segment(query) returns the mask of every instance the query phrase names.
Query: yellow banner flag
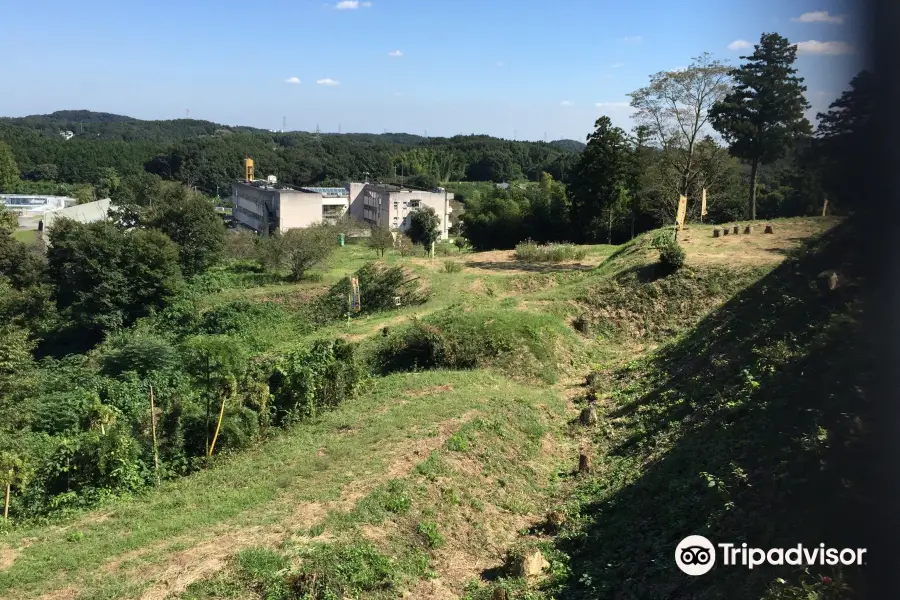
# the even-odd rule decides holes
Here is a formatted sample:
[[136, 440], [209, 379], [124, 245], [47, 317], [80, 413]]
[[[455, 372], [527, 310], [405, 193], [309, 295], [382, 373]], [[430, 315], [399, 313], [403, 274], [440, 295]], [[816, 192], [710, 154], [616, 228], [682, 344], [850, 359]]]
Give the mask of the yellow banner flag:
[[707, 192], [706, 188], [702, 188], [701, 207], [701, 216], [707, 216], [708, 212], [707, 211]]
[[683, 229], [684, 222], [686, 214], [687, 197], [683, 195], [679, 195], [679, 200], [678, 209], [676, 219], [676, 224], [679, 230]]

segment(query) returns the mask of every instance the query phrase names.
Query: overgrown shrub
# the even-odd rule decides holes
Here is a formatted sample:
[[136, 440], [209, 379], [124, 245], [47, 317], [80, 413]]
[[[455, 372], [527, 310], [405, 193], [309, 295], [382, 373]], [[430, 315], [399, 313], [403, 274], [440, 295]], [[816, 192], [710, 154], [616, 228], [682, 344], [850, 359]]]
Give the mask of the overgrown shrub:
[[463, 271], [463, 265], [456, 261], [449, 260], [443, 262], [443, 271], [446, 273], [457, 273]]
[[334, 227], [324, 224], [317, 224], [305, 228], [291, 229], [282, 234], [277, 234], [260, 239], [257, 244], [257, 257], [261, 265], [270, 270], [288, 269], [292, 280], [300, 281], [308, 270], [325, 260], [338, 246], [338, 234]]
[[[360, 306], [360, 314], [369, 314], [395, 308], [395, 298], [400, 297], [401, 306], [422, 304], [428, 299], [428, 293], [422, 290], [418, 278], [412, 276], [400, 266], [388, 267], [371, 261], [359, 269], [354, 275], [358, 279], [361, 299]], [[313, 317], [320, 322], [327, 322], [344, 317], [348, 310], [348, 297], [351, 292], [350, 278], [344, 278], [333, 286], [324, 294], [318, 298], [313, 308]]]
[[515, 259], [526, 262], [546, 262], [557, 263], [570, 260], [579, 260], [584, 258], [586, 254], [585, 249], [568, 243], [553, 243], [544, 245], [540, 245], [531, 240], [527, 240], [518, 244], [515, 249]]
[[444, 257], [449, 256], [455, 253], [452, 245], [448, 242], [439, 242], [435, 244], [435, 255]]
[[684, 266], [686, 257], [684, 249], [674, 240], [660, 248], [660, 262], [665, 266], [672, 270], [676, 270]]
[[388, 336], [380, 339], [373, 358], [373, 369], [382, 373], [438, 368], [457, 369], [469, 369], [496, 364], [515, 375], [536, 376], [552, 380], [556, 375], [555, 355], [557, 334], [561, 334], [561, 324], [551, 316], [522, 312], [493, 312], [483, 311], [461, 312], [451, 308], [431, 315], [421, 320], [415, 319], [407, 327], [394, 329]]
[[394, 243], [394, 246], [400, 254], [401, 256], [406, 257], [413, 255], [415, 251], [414, 245], [411, 239], [406, 235], [402, 233], [399, 233]]
[[318, 340], [308, 347], [295, 350], [276, 364], [275, 370], [269, 380], [269, 387], [272, 392], [271, 403], [276, 423], [288, 424], [312, 417], [324, 410], [332, 408], [354, 396], [363, 378], [363, 370], [356, 360], [353, 346], [341, 339], [332, 341]]
[[681, 268], [685, 263], [685, 253], [682, 247], [678, 244], [673, 231], [670, 229], [660, 229], [653, 233], [650, 238], [650, 248], [660, 251], [660, 264], [671, 272]]
[[201, 318], [199, 328], [202, 333], [213, 334], [238, 335], [256, 331], [262, 331], [277, 326], [287, 318], [287, 313], [278, 305], [272, 302], [253, 303], [243, 300], [238, 300], [230, 303], [218, 306], [204, 313]]
[[394, 559], [379, 552], [374, 546], [367, 542], [360, 542], [353, 544], [320, 544], [305, 550], [301, 553], [302, 562], [298, 572], [288, 576], [288, 581], [296, 598], [304, 598], [328, 600], [351, 597], [359, 597], [396, 590], [401, 582], [402, 568]]

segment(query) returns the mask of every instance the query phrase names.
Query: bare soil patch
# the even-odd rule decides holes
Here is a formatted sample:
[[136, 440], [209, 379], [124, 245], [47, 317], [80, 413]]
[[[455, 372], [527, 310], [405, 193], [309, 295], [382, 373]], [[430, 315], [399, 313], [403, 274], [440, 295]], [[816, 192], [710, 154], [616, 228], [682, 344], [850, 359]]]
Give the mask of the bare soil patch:
[[733, 223], [716, 226], [722, 229], [738, 225], [740, 233], [716, 238], [712, 237], [712, 226], [688, 226], [679, 236], [679, 241], [686, 251], [689, 264], [740, 266], [751, 267], [778, 264], [794, 249], [799, 247], [808, 239], [824, 232], [838, 223], [839, 219], [825, 217], [772, 223], [774, 233], [768, 234], [762, 233], [767, 222], [759, 221], [753, 225], [753, 233], [743, 234], [746, 223]]
[[528, 273], [545, 273], [578, 270], [590, 270], [601, 264], [606, 257], [596, 256], [588, 256], [580, 260], [566, 261], [558, 263], [528, 263], [515, 259], [515, 250], [496, 250], [471, 254], [466, 257], [465, 264], [468, 272], [486, 275], [495, 275], [499, 273], [523, 274]]

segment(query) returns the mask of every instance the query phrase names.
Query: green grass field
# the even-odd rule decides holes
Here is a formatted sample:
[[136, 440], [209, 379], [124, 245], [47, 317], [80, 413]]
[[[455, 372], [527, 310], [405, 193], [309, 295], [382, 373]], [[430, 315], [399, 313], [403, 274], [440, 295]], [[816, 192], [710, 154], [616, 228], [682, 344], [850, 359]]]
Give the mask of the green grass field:
[[13, 238], [19, 241], [30, 244], [35, 242], [37, 238], [38, 234], [38, 230], [18, 230], [13, 233]]
[[[668, 556], [677, 518], [652, 516], [678, 485], [695, 495], [692, 452], [718, 452], [722, 460], [707, 468], [714, 489], [740, 497], [728, 466], [760, 468], [750, 477], [765, 477], [773, 468], [767, 458], [727, 453], [716, 439], [687, 443], [688, 426], [672, 426], [699, 398], [716, 397], [716, 385], [703, 386], [690, 356], [703, 356], [705, 369], [739, 346], [726, 371], [703, 373], [728, 385], [729, 396], [703, 413], [704, 435], [716, 437], [714, 422], [727, 421], [738, 429], [767, 422], [739, 418], [752, 394], [739, 395], [732, 380], [754, 390], [737, 365], [757, 348], [775, 360], [789, 361], [772, 344], [738, 345], [729, 329], [710, 329], [720, 314], [748, 321], [739, 334], [752, 341], [752, 319], [762, 320], [769, 311], [761, 285], [775, 286], [804, 242], [838, 223], [834, 219], [776, 221], [776, 233], [713, 240], [707, 227], [691, 227], [683, 238], [689, 266], [673, 275], [660, 272], [645, 237], [622, 247], [590, 246], [581, 260], [553, 264], [516, 262], [512, 252], [459, 253], [455, 248], [435, 259], [387, 254], [385, 263], [403, 265], [426, 285], [432, 296], [426, 303], [332, 324], [314, 331], [293, 320], [257, 333], [262, 352], [278, 352], [317, 337], [342, 336], [375, 353], [386, 326], [399, 336], [420, 321], [463, 339], [513, 339], [514, 350], [479, 359], [472, 369], [399, 372], [370, 378], [359, 398], [200, 472], [133, 498], [119, 500], [59, 521], [6, 526], [0, 542], [0, 598], [59, 600], [265, 598], [394, 598], [408, 591], [413, 598], [489, 598], [494, 586], [503, 585], [517, 598], [586, 598], [634, 588], [642, 573], [614, 563], [612, 548], [640, 563]], [[289, 314], [376, 256], [366, 246], [351, 244], [337, 250], [315, 281], [278, 284], [232, 264], [209, 276], [220, 283], [202, 300], [206, 309], [239, 300], [279, 303]], [[524, 545], [540, 547], [552, 566], [544, 576], [533, 581], [501, 575], [504, 553]], [[587, 373], [595, 373], [601, 420], [593, 430], [577, 425]], [[649, 568], [648, 585], [672, 594], [669, 571]], [[708, 507], [710, 518], [732, 532], [731, 514], [718, 503]], [[569, 516], [556, 536], [542, 526], [551, 509]], [[580, 451], [594, 456], [595, 472], [586, 477], [575, 475]], [[788, 323], [776, 320], [764, 326], [774, 335], [790, 334]], [[748, 298], [756, 312], [738, 314], [734, 298]], [[815, 297], [795, 285], [791, 296], [811, 306]], [[685, 514], [681, 527], [694, 527], [705, 515]], [[640, 531], [644, 538], [630, 545], [621, 541]], [[461, 263], [461, 271], [444, 269], [446, 260]], [[831, 313], [808, 312], [817, 324]], [[759, 441], [782, 448], [774, 434]], [[774, 387], [756, 370], [749, 376]], [[698, 588], [703, 598], [721, 597]], [[641, 495], [642, 480], [653, 492]], [[588, 543], [611, 548], [591, 551]]]

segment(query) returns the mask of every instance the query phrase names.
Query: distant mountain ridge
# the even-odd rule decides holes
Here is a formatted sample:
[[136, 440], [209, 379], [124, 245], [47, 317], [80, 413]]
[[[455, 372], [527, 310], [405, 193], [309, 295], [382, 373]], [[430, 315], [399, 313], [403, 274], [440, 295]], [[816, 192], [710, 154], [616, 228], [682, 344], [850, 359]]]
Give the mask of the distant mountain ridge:
[[[62, 110], [47, 114], [38, 114], [21, 117], [0, 117], [0, 124], [19, 126], [47, 134], [57, 134], [61, 131], [71, 131], [77, 136], [127, 141], [174, 142], [206, 135], [213, 135], [227, 131], [251, 133], [273, 133], [269, 130], [247, 126], [231, 126], [204, 120], [193, 119], [147, 120], [118, 114], [81, 110]], [[453, 139], [440, 137], [428, 138], [414, 134], [395, 132], [379, 133], [320, 133], [321, 136], [336, 136], [365, 139], [375, 138], [404, 145], [418, 145], [430, 139]], [[584, 143], [569, 139], [561, 139], [547, 143], [552, 147], [569, 152], [580, 153], [585, 147]], [[471, 139], [498, 140], [492, 136], [479, 134], [470, 136], [452, 136]], [[288, 134], [313, 133], [300, 131], [278, 132]]]

